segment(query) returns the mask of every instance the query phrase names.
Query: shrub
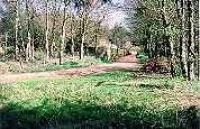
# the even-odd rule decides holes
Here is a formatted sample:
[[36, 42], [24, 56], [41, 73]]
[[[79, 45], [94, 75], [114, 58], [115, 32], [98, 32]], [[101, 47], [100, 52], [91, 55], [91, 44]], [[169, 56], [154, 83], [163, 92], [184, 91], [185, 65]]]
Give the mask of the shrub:
[[4, 74], [7, 73], [9, 68], [8, 65], [7, 65], [4, 63], [0, 62], [0, 74]]
[[139, 62], [143, 64], [146, 63], [149, 58], [145, 53], [141, 53], [137, 55], [137, 57], [139, 60]]
[[14, 53], [13, 55], [15, 49], [13, 48], [15, 47], [6, 47], [5, 49], [4, 56], [1, 57], [3, 57], [5, 61], [14, 57]]
[[148, 60], [146, 64], [145, 65], [145, 71], [148, 73], [155, 73], [156, 71], [156, 61], [153, 57], [153, 59]]
[[37, 51], [35, 54], [35, 59], [38, 60], [43, 60], [45, 55], [46, 54], [42, 51]]
[[165, 57], [158, 57], [150, 59], [149, 59], [145, 65], [146, 72], [151, 73], [169, 73], [171, 68], [170, 63], [170, 61]]

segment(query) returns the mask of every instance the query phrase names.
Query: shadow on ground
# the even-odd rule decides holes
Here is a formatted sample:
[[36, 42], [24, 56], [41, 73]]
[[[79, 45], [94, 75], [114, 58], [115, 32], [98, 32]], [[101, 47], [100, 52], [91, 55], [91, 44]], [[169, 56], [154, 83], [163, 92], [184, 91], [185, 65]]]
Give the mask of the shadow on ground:
[[149, 89], [174, 89], [174, 86], [169, 84], [162, 84], [164, 85], [158, 84], [151, 84], [145, 83], [147, 84], [144, 83], [140, 83], [142, 84], [138, 84], [139, 87]]
[[168, 110], [160, 112], [156, 112], [146, 111], [145, 107], [137, 106], [128, 108], [127, 104], [115, 105], [105, 106], [101, 106], [94, 103], [88, 102], [71, 102], [67, 100], [61, 100], [61, 105], [57, 106], [47, 99], [48, 100], [44, 100], [40, 106], [36, 106], [35, 108], [25, 107], [20, 104], [14, 103], [10, 103], [5, 107], [0, 110], [0, 128], [3, 129], [199, 129], [199, 119], [198, 110], [194, 107], [178, 111]]

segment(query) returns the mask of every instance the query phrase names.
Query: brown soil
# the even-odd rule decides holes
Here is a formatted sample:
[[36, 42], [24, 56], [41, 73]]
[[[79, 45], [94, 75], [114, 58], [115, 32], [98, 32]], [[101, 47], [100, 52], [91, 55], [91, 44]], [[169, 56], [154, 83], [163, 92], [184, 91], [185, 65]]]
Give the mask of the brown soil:
[[50, 79], [62, 77], [82, 76], [93, 74], [97, 74], [109, 72], [113, 71], [124, 70], [135, 71], [139, 71], [142, 67], [142, 65], [134, 63], [112, 63], [114, 64], [96, 65], [92, 65], [88, 67], [71, 69], [58, 71], [46, 72], [32, 73], [14, 74], [8, 74], [0, 75], [0, 83], [10, 83], [17, 82], [34, 79], [41, 78], [46, 78]]

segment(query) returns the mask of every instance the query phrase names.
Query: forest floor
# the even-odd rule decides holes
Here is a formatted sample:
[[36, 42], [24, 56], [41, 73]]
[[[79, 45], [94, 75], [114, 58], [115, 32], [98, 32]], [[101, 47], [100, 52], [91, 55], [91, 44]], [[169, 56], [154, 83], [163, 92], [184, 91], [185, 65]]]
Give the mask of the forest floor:
[[41, 68], [37, 66], [32, 73], [27, 70], [23, 73], [11, 72], [0, 75], [0, 116], [3, 116], [0, 122], [0, 128], [4, 129], [13, 128], [24, 128], [29, 129], [33, 128], [42, 129], [71, 129], [78, 128], [99, 129], [106, 128], [115, 129], [119, 128], [126, 129], [138, 128], [149, 129], [167, 128], [168, 129], [198, 129], [200, 121], [200, 88], [198, 82], [189, 82], [180, 77], [172, 78], [168, 75], [160, 74], [147, 74], [142, 71], [143, 65], [136, 63], [114, 63], [110, 64], [100, 63], [94, 63], [90, 61], [87, 64], [67, 61], [64, 65], [53, 65]]
[[124, 70], [125, 71], [138, 71], [144, 66], [136, 63], [113, 63], [111, 64], [107, 64], [93, 65], [85, 67], [68, 69], [64, 70], [53, 71], [45, 72], [27, 73], [14, 73], [16, 74], [11, 73], [2, 75], [0, 75], [0, 83], [10, 83], [22, 81], [34, 79], [41, 78], [56, 79], [54, 78], [64, 77], [81, 76], [93, 74], [99, 74], [114, 71]]
[[[198, 84], [192, 86], [190, 90], [187, 83], [184, 79], [178, 78], [172, 79], [170, 76], [162, 75], [145, 74], [136, 72], [121, 71], [108, 72], [106, 71], [133, 68], [134, 64], [108, 64], [110, 65], [91, 66], [86, 68], [72, 69], [69, 70], [56, 72], [59, 78], [50, 79], [41, 77], [21, 82], [6, 84], [0, 84], [0, 114], [2, 117], [0, 124], [1, 129], [26, 129], [36, 128], [39, 129], [73, 129], [77, 128], [100, 129], [119, 129], [130, 129], [134, 128], [139, 129], [189, 129], [200, 129], [198, 128], [200, 117], [200, 89]], [[11, 76], [9, 80], [15, 80]], [[70, 74], [75, 77], [66, 76]], [[58, 74], [62, 72], [62, 76]], [[98, 72], [100, 74], [93, 75]]]

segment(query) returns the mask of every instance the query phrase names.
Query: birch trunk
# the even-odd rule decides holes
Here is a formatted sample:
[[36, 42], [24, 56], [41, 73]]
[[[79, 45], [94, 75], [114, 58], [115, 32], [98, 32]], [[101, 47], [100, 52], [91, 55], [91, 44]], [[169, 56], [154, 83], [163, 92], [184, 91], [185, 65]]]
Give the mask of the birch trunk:
[[195, 38], [194, 33], [194, 6], [192, 0], [188, 0], [188, 5], [189, 17], [188, 15], [189, 19], [188, 21], [189, 23], [188, 22], [189, 28], [189, 32], [188, 47], [188, 58], [189, 56], [188, 65], [188, 78], [190, 81], [195, 79], [194, 66], [195, 68], [195, 57], [194, 50], [195, 46], [194, 39]]
[[84, 49], [85, 35], [85, 25], [84, 21], [85, 23], [84, 19], [85, 21], [84, 16], [84, 11], [83, 9], [81, 16], [80, 22], [81, 36], [81, 40], [80, 53], [80, 59], [83, 60], [84, 54]]
[[172, 37], [169, 37], [170, 49], [170, 55], [171, 53], [170, 57], [171, 61], [170, 60], [171, 64], [171, 74], [174, 79], [175, 76], [175, 71], [174, 67], [175, 61], [175, 55], [174, 46], [174, 42]]
[[182, 72], [184, 77], [187, 78], [188, 74], [187, 58], [187, 50], [186, 39], [187, 35], [185, 22], [186, 18], [186, 5], [185, 0], [180, 1], [182, 2], [181, 4], [182, 20], [181, 19], [182, 26], [181, 24], [182, 28], [181, 27], [182, 31], [182, 42], [181, 40], [182, 44], [181, 48], [182, 52], [181, 59], [182, 59], [181, 64], [183, 65]]

